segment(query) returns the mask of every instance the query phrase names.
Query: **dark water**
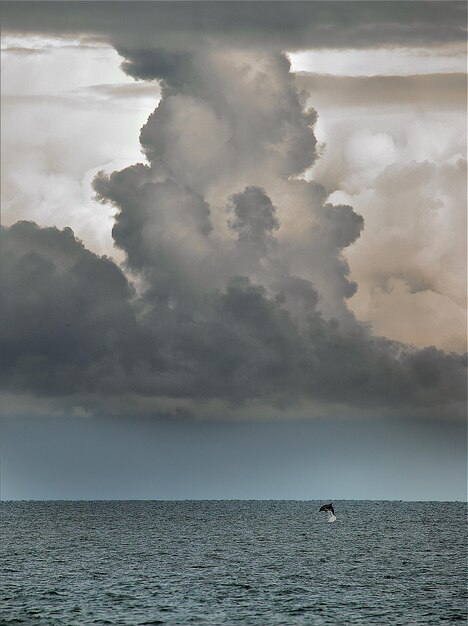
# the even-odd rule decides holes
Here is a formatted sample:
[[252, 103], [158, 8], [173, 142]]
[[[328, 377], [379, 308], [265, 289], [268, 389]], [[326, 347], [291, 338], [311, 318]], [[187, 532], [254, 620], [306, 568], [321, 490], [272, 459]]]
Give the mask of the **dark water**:
[[373, 624], [377, 625], [467, 623], [466, 577], [466, 505], [452, 503], [336, 502], [337, 522], [329, 523], [317, 510], [320, 503], [289, 501], [244, 501], [200, 502], [28, 502], [2, 503], [0, 624], [84, 625], [95, 624], [135, 625], [146, 624], [257, 624], [263, 626], [297, 624]]

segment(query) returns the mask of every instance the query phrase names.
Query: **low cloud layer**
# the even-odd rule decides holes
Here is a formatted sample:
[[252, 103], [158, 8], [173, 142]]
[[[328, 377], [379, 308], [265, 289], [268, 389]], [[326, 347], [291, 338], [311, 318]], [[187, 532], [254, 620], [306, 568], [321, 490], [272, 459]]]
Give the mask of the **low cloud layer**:
[[297, 87], [304, 91], [311, 102], [319, 111], [323, 108], [342, 108], [346, 107], [366, 109], [370, 106], [378, 106], [387, 108], [394, 107], [396, 112], [402, 107], [412, 107], [422, 111], [441, 110], [454, 110], [465, 111], [467, 102], [467, 76], [463, 73], [448, 73], [401, 76], [337, 76], [302, 72], [296, 74]]
[[466, 360], [462, 355], [446, 354], [433, 348], [411, 350], [386, 340], [369, 336], [363, 328], [345, 333], [335, 320], [326, 321], [317, 309], [318, 295], [310, 282], [287, 275], [270, 292], [245, 277], [232, 277], [223, 291], [207, 292], [190, 311], [157, 297], [149, 290], [139, 297], [121, 271], [111, 260], [93, 255], [76, 240], [70, 230], [61, 231], [24, 222], [2, 231], [2, 265], [3, 273], [1, 338], [3, 389], [9, 393], [56, 399], [62, 410], [104, 411], [109, 414], [133, 410], [137, 413], [158, 414], [162, 412], [203, 415], [204, 408], [215, 402], [219, 417], [243, 412], [251, 403], [285, 412], [299, 408], [313, 414], [327, 413], [333, 405], [337, 414], [368, 412], [455, 418], [463, 411]]
[[[268, 412], [343, 415], [364, 413], [454, 418], [464, 415], [466, 357], [429, 347], [419, 350], [375, 335], [354, 317], [347, 302], [357, 291], [344, 252], [361, 237], [365, 220], [346, 202], [329, 202], [327, 187], [302, 177], [320, 158], [315, 132], [316, 110], [305, 108], [287, 58], [280, 50], [284, 32], [307, 40], [311, 29], [321, 39], [301, 9], [318, 11], [322, 26], [329, 19], [336, 19], [336, 33], [350, 26], [324, 4], [274, 4], [278, 23], [258, 32], [254, 50], [232, 45], [233, 34], [220, 41], [183, 39], [185, 21], [201, 20], [199, 28], [218, 36], [216, 17], [223, 4], [223, 25], [233, 4], [211, 3], [212, 15], [203, 3], [184, 5], [179, 26], [171, 22], [175, 12], [160, 2], [152, 14], [153, 32], [141, 24], [141, 42], [149, 32], [160, 33], [158, 47], [141, 44], [118, 28], [122, 15], [108, 26], [126, 72], [136, 79], [161, 81], [162, 99], [141, 130], [140, 141], [146, 161], [109, 173], [99, 172], [93, 184], [97, 199], [116, 211], [112, 236], [125, 261], [121, 269], [110, 259], [92, 254], [68, 229], [42, 228], [31, 222], [21, 222], [2, 230], [2, 367], [5, 392], [53, 399], [65, 412], [79, 406], [85, 412], [203, 415], [260, 415]], [[357, 20], [348, 32], [370, 45], [373, 36], [398, 43], [404, 39], [403, 16], [421, 17], [411, 36], [444, 42], [457, 40], [459, 5], [450, 5], [443, 30], [426, 21], [417, 4], [366, 5], [382, 28], [366, 38]], [[84, 34], [97, 34], [103, 27], [103, 4], [95, 3], [88, 14], [81, 3], [75, 6]], [[245, 28], [245, 10], [254, 28], [261, 3], [237, 4], [241, 14], [233, 23], [233, 33]], [[16, 26], [15, 8], [7, 8], [7, 25]], [[389, 21], [393, 5], [400, 11], [401, 22]], [[136, 16], [146, 15], [148, 5], [138, 4]], [[172, 39], [169, 43], [161, 27], [169, 23]], [[353, 5], [353, 21], [358, 19], [362, 5]], [[53, 18], [55, 29], [61, 18], [61, 8]], [[131, 5], [115, 5], [117, 15]], [[47, 29], [42, 17], [34, 28]], [[92, 15], [94, 27], [83, 26]], [[431, 21], [441, 8], [435, 3]]]

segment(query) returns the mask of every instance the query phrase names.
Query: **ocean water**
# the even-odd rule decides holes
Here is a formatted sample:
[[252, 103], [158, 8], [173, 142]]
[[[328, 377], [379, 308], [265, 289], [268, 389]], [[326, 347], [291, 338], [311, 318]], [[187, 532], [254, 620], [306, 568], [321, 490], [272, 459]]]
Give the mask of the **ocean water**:
[[347, 501], [335, 502], [336, 522], [328, 523], [326, 514], [317, 512], [321, 502], [285, 501], [227, 501], [129, 502], [6, 502], [1, 505], [1, 565], [0, 624], [67, 625], [113, 624], [118, 626], [152, 624], [331, 625], [345, 624], [420, 625], [467, 622], [467, 580], [466, 505], [461, 503], [416, 503]]

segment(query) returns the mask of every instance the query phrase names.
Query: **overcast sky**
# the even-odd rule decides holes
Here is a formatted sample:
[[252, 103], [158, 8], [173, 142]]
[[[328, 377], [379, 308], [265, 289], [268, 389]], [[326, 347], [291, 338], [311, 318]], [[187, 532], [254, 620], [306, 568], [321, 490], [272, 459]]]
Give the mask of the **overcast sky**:
[[276, 498], [329, 498], [465, 499], [466, 488], [466, 4], [461, 2], [131, 2], [5, 2], [2, 6], [2, 387], [2, 496], [6, 498]]

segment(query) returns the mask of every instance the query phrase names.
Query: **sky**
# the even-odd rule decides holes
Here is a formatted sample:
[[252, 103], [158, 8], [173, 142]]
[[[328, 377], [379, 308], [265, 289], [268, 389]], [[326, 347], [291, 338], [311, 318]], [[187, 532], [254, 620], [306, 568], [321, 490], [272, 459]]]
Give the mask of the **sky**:
[[1, 494], [3, 499], [224, 499], [466, 499], [466, 4], [461, 2], [349, 2], [4, 2], [2, 6], [2, 297], [0, 328], [2, 381]]

